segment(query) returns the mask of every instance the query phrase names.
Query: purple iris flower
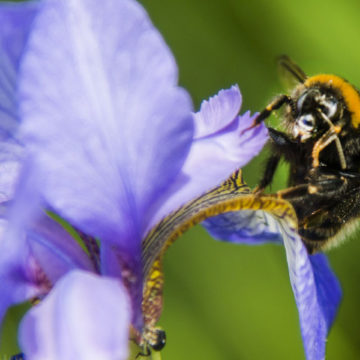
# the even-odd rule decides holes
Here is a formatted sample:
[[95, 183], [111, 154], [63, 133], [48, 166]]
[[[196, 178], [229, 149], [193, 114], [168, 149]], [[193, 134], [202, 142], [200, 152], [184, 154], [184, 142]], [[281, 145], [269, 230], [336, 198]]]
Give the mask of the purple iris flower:
[[[259, 152], [266, 140], [266, 130], [262, 127], [241, 133], [253, 123], [250, 114], [237, 117], [241, 104], [241, 96], [237, 86], [223, 91], [203, 104], [199, 113], [191, 115], [192, 106], [188, 94], [177, 86], [177, 68], [170, 51], [140, 5], [131, 0], [47, 0], [14, 5], [2, 4], [0, 8], [0, 142], [0, 202], [6, 217], [1, 218], [2, 235], [0, 258], [0, 312], [1, 318], [9, 306], [30, 299], [41, 299], [40, 304], [32, 308], [23, 319], [19, 334], [20, 344], [29, 359], [46, 359], [91, 358], [126, 359], [130, 324], [139, 331], [143, 328], [141, 243], [148, 232], [166, 215], [218, 184]], [[215, 237], [241, 243], [255, 243], [283, 240], [289, 265], [290, 278], [299, 312], [306, 355], [309, 360], [324, 358], [326, 337], [335, 315], [340, 296], [339, 286], [323, 255], [309, 256], [292, 226], [264, 212], [242, 211], [210, 219], [204, 224]], [[87, 248], [87, 253], [60, 224], [43, 211], [43, 207], [57, 213], [78, 229]]]
[[[1, 221], [3, 232], [0, 256], [0, 316], [4, 314], [10, 305], [31, 299], [40, 302], [25, 315], [20, 327], [19, 342], [28, 359], [126, 359], [130, 326], [141, 333], [144, 326], [141, 306], [143, 281], [141, 249], [142, 240], [156, 224], [174, 210], [218, 184], [260, 151], [267, 138], [266, 128], [260, 127], [239, 136], [253, 122], [250, 113], [238, 117], [242, 97], [236, 85], [203, 103], [200, 113], [193, 114], [190, 96], [177, 85], [177, 68], [172, 54], [140, 5], [132, 0], [45, 0], [18, 4], [0, 4], [0, 88], [1, 146], [0, 167], [10, 169], [0, 181], [5, 216]], [[55, 212], [77, 229], [87, 252], [54, 217]]]

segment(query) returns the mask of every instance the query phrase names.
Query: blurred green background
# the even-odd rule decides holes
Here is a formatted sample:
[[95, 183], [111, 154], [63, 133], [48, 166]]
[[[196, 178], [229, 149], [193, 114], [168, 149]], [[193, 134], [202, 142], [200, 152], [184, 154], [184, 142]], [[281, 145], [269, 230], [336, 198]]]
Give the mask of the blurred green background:
[[[272, 97], [282, 91], [276, 71], [275, 58], [281, 54], [289, 54], [309, 75], [321, 72], [335, 73], [360, 86], [360, 2], [354, 0], [332, 1], [320, 0], [314, 1], [258, 0], [254, 1], [234, 0], [142, 0], [143, 4], [168, 43], [178, 61], [181, 85], [190, 91], [197, 110], [202, 100], [235, 83], [239, 83], [243, 96], [243, 110], [260, 111]], [[199, 225], [187, 233], [172, 246], [165, 257], [165, 307], [160, 323], [167, 330], [168, 342], [162, 354], [164, 360], [202, 359], [213, 360], [304, 359], [304, 355], [298, 321], [297, 311], [290, 285], [284, 249], [275, 245], [252, 247], [220, 243], [210, 238]], [[329, 337], [326, 359], [360, 359], [360, 261], [360, 242], [356, 233], [350, 241], [329, 253], [331, 263], [342, 284], [344, 297], [337, 319]], [[266, 154], [265, 151], [245, 168], [245, 178], [252, 187], [258, 183]], [[7, 318], [0, 355], [14, 351], [13, 339], [15, 332], [14, 320], [16, 316], [13, 312]], [[273, 190], [284, 187], [286, 182], [286, 169], [283, 165], [278, 173]]]

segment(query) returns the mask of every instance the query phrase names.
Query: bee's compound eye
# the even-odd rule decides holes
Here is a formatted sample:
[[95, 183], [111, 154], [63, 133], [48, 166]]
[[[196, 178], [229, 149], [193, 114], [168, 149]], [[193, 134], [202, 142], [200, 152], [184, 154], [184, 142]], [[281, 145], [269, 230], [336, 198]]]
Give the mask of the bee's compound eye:
[[308, 92], [307, 91], [303, 93], [300, 97], [297, 102], [297, 108], [298, 112], [301, 112], [304, 104], [304, 102], [308, 95]]
[[322, 103], [323, 107], [327, 110], [325, 112], [328, 117], [331, 118], [337, 113], [338, 107], [338, 101], [334, 98], [326, 98]]
[[314, 115], [308, 114], [301, 116], [298, 121], [298, 125], [301, 130], [308, 132], [312, 131], [315, 125], [315, 120], [313, 116]]
[[157, 337], [155, 342], [151, 344], [151, 346], [155, 351], [159, 351], [163, 349], [166, 343], [166, 333], [165, 331], [161, 329], [157, 329], [156, 332]]

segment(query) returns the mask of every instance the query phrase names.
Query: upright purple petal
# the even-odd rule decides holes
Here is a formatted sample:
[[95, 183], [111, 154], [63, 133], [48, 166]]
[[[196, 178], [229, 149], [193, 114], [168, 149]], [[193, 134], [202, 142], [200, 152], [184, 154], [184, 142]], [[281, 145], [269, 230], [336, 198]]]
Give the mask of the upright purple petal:
[[254, 117], [247, 113], [241, 116], [237, 116], [241, 105], [241, 95], [238, 87], [234, 86], [229, 89], [220, 91], [217, 95], [204, 102], [200, 111], [194, 115], [196, 135], [185, 163], [181, 172], [169, 188], [159, 200], [160, 206], [151, 221], [152, 226], [167, 214], [192, 199], [204, 193], [229, 177], [233, 171], [243, 166], [261, 151], [268, 138], [266, 126], [262, 125], [250, 130], [242, 132], [252, 125]]
[[18, 123], [17, 103], [16, 96], [18, 67], [20, 58], [26, 44], [31, 25], [41, 3], [33, 1], [19, 4], [13, 3], [0, 3], [0, 96], [0, 141], [14, 136]]
[[193, 136], [193, 126], [190, 114], [191, 102], [187, 93], [176, 86], [177, 78], [176, 64], [161, 36], [151, 23], [143, 8], [133, 0], [77, 0], [61, 1], [49, 0], [36, 20], [22, 66], [20, 90], [20, 100], [24, 126], [23, 131], [24, 139], [37, 159], [43, 182], [43, 191], [47, 200], [55, 210], [83, 231], [107, 241], [116, 242], [124, 247], [139, 245], [147, 207], [160, 195], [182, 166]]
[[40, 6], [40, 2], [33, 2], [19, 3], [0, 3], [0, 107], [0, 202], [9, 200], [13, 195], [14, 189], [20, 168], [20, 162], [22, 158], [23, 149], [15, 139], [17, 134], [18, 120], [17, 86], [19, 61], [26, 45], [31, 26], [38, 10]]
[[21, 167], [21, 163], [23, 159], [24, 151], [23, 147], [17, 143], [11, 140], [3, 141], [0, 140], [0, 202], [4, 202], [13, 199], [14, 193]]
[[102, 277], [82, 271], [73, 271], [61, 279], [49, 295], [38, 305], [32, 308], [24, 317], [20, 326], [19, 343], [28, 360], [62, 360], [66, 359], [87, 360], [91, 359], [108, 360], [126, 360], [128, 352], [128, 341], [131, 310], [129, 300], [125, 289], [119, 281], [115, 279]]

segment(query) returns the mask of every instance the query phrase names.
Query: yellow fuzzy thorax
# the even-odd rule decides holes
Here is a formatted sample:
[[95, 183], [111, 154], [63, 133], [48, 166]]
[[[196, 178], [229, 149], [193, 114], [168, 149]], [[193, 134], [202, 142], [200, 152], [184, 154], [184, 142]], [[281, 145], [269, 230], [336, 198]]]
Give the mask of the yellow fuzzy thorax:
[[357, 90], [349, 83], [345, 80], [340, 77], [333, 75], [320, 74], [309, 78], [305, 81], [304, 85], [307, 87], [311, 87], [317, 84], [325, 84], [338, 90], [342, 95], [349, 111], [350, 111], [351, 115], [351, 123], [354, 128], [358, 128], [360, 124], [360, 96]]

